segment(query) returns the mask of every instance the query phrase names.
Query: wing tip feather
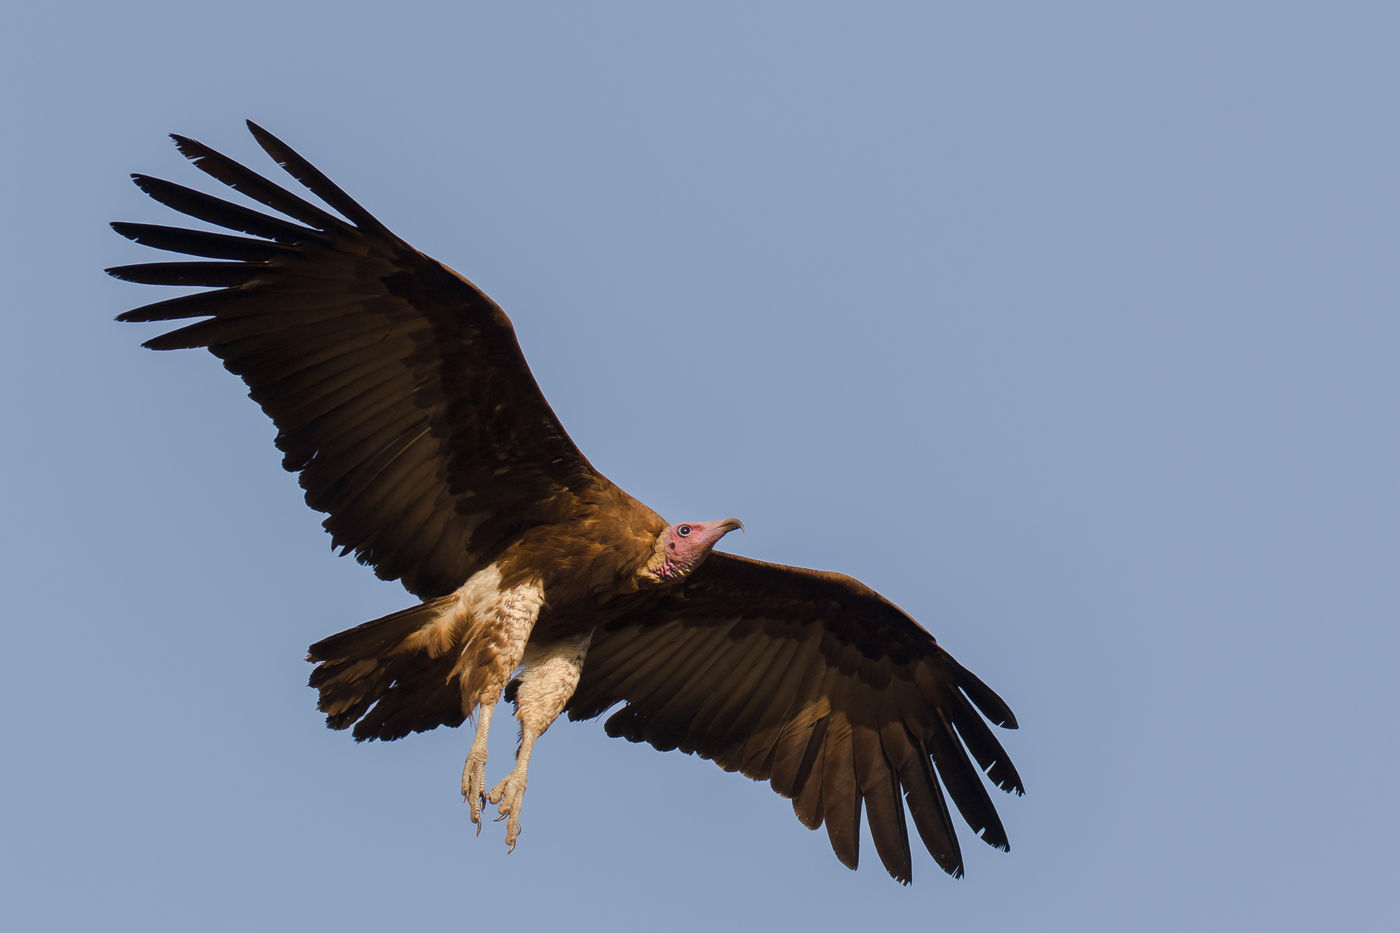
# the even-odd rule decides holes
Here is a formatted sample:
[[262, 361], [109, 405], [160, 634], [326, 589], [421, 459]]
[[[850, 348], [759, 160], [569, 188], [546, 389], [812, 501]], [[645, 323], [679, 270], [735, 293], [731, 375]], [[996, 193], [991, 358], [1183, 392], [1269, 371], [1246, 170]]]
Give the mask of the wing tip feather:
[[211, 148], [195, 139], [176, 133], [172, 133], [168, 136], [173, 142], [178, 152], [187, 159], [197, 165], [203, 159], [211, 155], [215, 154]]

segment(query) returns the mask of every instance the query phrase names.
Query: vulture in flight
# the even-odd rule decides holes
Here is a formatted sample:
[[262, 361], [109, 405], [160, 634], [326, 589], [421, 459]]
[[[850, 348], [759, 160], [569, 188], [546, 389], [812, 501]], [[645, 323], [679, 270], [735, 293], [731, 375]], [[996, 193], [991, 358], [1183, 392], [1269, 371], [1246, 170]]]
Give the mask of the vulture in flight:
[[[422, 602], [331, 636], [309, 647], [320, 708], [332, 729], [353, 728], [354, 738], [388, 740], [476, 717], [460, 786], [478, 833], [488, 801], [507, 822], [505, 842], [515, 847], [532, 746], [562, 712], [579, 721], [614, 710], [604, 725], [609, 735], [695, 754], [773, 786], [809, 829], [824, 825], [838, 860], [856, 868], [863, 809], [878, 856], [891, 876], [906, 884], [911, 876], [910, 824], [939, 867], [958, 877], [964, 864], [947, 799], [986, 843], [1007, 850], [1007, 836], [982, 779], [1019, 795], [1022, 781], [990, 726], [1016, 727], [1009, 706], [894, 604], [849, 576], [771, 564], [712, 550], [739, 520], [669, 522], [594, 469], [565, 431], [528, 369], [507, 315], [473, 283], [403, 241], [283, 141], [249, 122], [256, 143], [322, 204], [288, 190], [197, 141], [176, 135], [174, 144], [198, 168], [271, 213], [140, 173], [132, 177], [143, 192], [170, 208], [230, 233], [139, 223], [113, 223], [116, 232], [141, 244], [194, 258], [109, 268], [119, 280], [210, 289], [141, 306], [118, 316], [124, 322], [187, 322], [144, 343], [154, 350], [206, 347], [243, 381], [277, 428], [276, 443], [337, 545]], [[522, 735], [515, 765], [498, 784], [485, 784], [487, 736], [501, 696], [513, 702]]]

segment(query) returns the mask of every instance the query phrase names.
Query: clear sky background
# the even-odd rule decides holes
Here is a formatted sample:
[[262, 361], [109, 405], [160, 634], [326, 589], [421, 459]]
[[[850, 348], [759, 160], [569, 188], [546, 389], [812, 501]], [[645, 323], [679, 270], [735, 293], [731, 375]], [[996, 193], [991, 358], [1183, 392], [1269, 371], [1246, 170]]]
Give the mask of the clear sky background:
[[[8, 11], [0, 40], [5, 338], [0, 344], [5, 599], [0, 770], [0, 926], [13, 930], [724, 930], [729, 929], [1288, 930], [1400, 928], [1395, 899], [1400, 477], [1400, 11], [1386, 3], [628, 4], [26, 3]], [[209, 355], [139, 350], [154, 329], [111, 323], [157, 291], [107, 279], [102, 267], [156, 257], [107, 230], [109, 220], [172, 221], [125, 179], [134, 170], [204, 185], [163, 136], [180, 131], [275, 173], [241, 126], [247, 116], [278, 132], [412, 243], [472, 277], [508, 310], [543, 390], [592, 462], [673, 521], [741, 516], [732, 551], [857, 575], [908, 610], [1014, 706], [1023, 728], [1002, 735], [1029, 788], [1025, 798], [998, 797], [1013, 851], [999, 854], [963, 834], [969, 876], [952, 881], [921, 853], [907, 890], [886, 877], [866, 836], [862, 870], [850, 874], [772, 791], [700, 760], [606, 738], [598, 722], [556, 725], [537, 748], [518, 851], [507, 857], [499, 823], [475, 837], [457, 792], [467, 730], [361, 746], [321, 724], [302, 655], [311, 641], [412, 602], [350, 559], [338, 559], [273, 447], [271, 426]], [[489, 780], [501, 776], [514, 749], [514, 725], [496, 731]], [[690, 392], [667, 389], [672, 368], [708, 373]]]

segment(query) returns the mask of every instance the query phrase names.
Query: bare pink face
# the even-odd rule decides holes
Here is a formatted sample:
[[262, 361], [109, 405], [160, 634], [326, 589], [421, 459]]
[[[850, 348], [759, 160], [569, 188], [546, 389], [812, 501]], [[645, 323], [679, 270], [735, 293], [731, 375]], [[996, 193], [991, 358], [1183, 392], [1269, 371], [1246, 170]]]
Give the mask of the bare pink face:
[[665, 533], [665, 565], [662, 575], [670, 577], [683, 576], [695, 569], [724, 535], [743, 526], [738, 519], [731, 518], [715, 522], [695, 522], [681, 523], [670, 526]]

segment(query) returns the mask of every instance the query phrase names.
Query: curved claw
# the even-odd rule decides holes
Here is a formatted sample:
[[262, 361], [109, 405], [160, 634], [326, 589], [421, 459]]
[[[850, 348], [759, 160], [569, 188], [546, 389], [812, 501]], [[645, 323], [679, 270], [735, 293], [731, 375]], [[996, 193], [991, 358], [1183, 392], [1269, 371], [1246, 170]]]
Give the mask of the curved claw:
[[498, 815], [493, 822], [507, 821], [507, 829], [505, 839], [509, 852], [513, 852], [521, 831], [519, 814], [522, 807], [526, 781], [524, 773], [518, 769], [513, 771], [492, 790], [488, 796], [489, 802], [498, 806]]
[[469, 754], [463, 770], [461, 791], [469, 806], [469, 815], [472, 822], [476, 825], [477, 833], [479, 837], [482, 827], [481, 815], [486, 803], [484, 790], [485, 776], [485, 757], [478, 759]]

